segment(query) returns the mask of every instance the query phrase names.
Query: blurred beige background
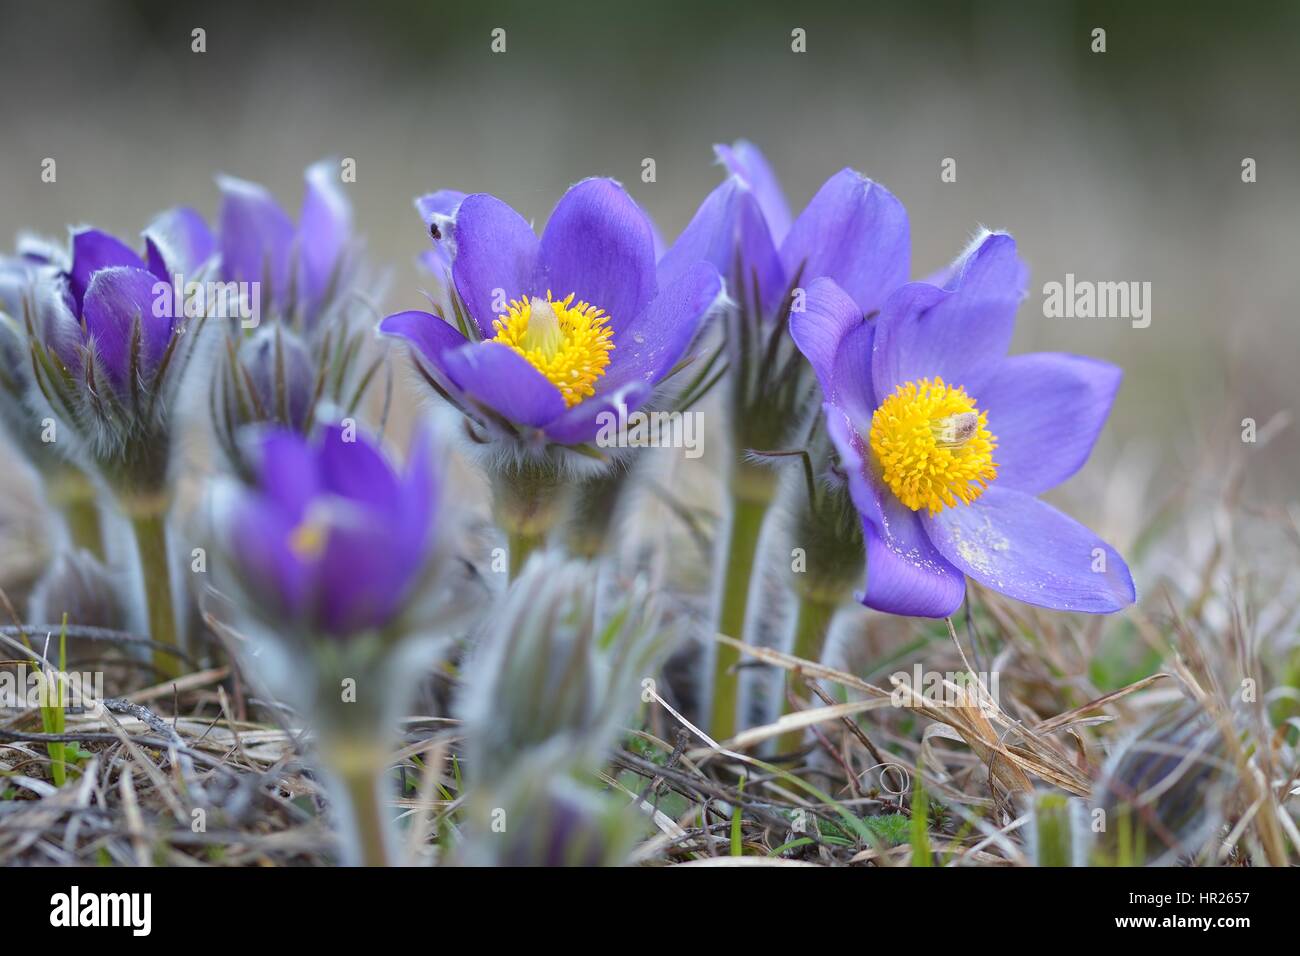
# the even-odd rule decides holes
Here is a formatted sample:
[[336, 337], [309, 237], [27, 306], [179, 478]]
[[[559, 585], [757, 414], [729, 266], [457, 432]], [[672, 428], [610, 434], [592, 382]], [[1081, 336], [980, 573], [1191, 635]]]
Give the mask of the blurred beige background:
[[[851, 164], [887, 185], [910, 209], [917, 277], [947, 262], [980, 223], [1011, 230], [1032, 269], [1032, 295], [1022, 309], [1016, 348], [1081, 351], [1119, 362], [1128, 373], [1111, 426], [1087, 472], [1063, 491], [1084, 520], [1125, 521], [1141, 502], [1106, 503], [1090, 493], [1123, 468], [1154, 475], [1150, 496], [1195, 468], [1213, 477], [1233, 455], [1246, 455], [1247, 495], [1267, 509], [1293, 502], [1300, 446], [1293, 426], [1265, 448], [1242, 448], [1239, 420], [1296, 410], [1300, 287], [1300, 5], [1287, 3], [834, 3], [814, 4], [702, 3], [290, 4], [194, 7], [165, 3], [4, 4], [0, 30], [0, 231], [59, 233], [70, 223], [88, 222], [131, 235], [158, 209], [181, 202], [215, 213], [217, 171], [264, 182], [296, 211], [303, 167], [324, 154], [356, 158], [359, 180], [348, 189], [375, 259], [394, 268], [387, 307], [417, 307], [424, 278], [413, 261], [427, 241], [410, 199], [438, 187], [493, 191], [540, 222], [568, 183], [593, 173], [621, 178], [671, 240], [719, 178], [710, 144], [746, 136], [763, 146], [798, 210], [830, 173]], [[1146, 330], [1122, 320], [1044, 319], [1041, 286], [1070, 272], [1082, 280], [1151, 282], [1154, 318]], [[42, 184], [39, 165], [46, 156], [58, 160], [58, 183]], [[1258, 161], [1258, 183], [1241, 182], [1242, 157]], [[1107, 29], [1107, 53], [1090, 52], [1092, 28]], [[807, 30], [807, 53], [791, 53], [790, 30]], [[190, 52], [193, 27], [207, 30], [207, 53]], [[494, 27], [506, 29], [507, 53], [488, 49]], [[656, 159], [657, 183], [639, 181], [644, 157]], [[940, 162], [956, 158], [957, 182], [940, 182]]]

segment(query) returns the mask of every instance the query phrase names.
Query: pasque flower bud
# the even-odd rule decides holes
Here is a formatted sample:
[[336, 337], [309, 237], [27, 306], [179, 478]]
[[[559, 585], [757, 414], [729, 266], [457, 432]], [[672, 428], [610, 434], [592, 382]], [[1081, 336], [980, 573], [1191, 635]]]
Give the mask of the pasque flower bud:
[[51, 625], [60, 622], [66, 613], [68, 624], [124, 630], [128, 627], [129, 619], [118, 592], [120, 587], [93, 556], [83, 550], [65, 550], [58, 555], [37, 584], [30, 599], [28, 616], [33, 624]]
[[[199, 321], [190, 321], [171, 306], [177, 297], [172, 276], [198, 273], [211, 253], [211, 239], [199, 219], [187, 217], [185, 209], [162, 214], [146, 232], [148, 263], [121, 240], [95, 229], [74, 232], [68, 268], [43, 273], [32, 292], [32, 308], [27, 318], [34, 372], [35, 395], [74, 441], [74, 452], [120, 496], [145, 497], [162, 493], [167, 485], [179, 393], [196, 360], [207, 303], [188, 299], [186, 311], [198, 312]], [[186, 246], [154, 239], [180, 216], [195, 234]]]
[[1104, 827], [1098, 835], [1096, 848], [1102, 859], [1117, 865], [1170, 865], [1197, 854], [1224, 819], [1222, 802], [1229, 780], [1221, 730], [1209, 714], [1192, 700], [1163, 709], [1120, 743], [1109, 757], [1094, 793], [1095, 805], [1104, 813]]
[[212, 381], [213, 425], [218, 445], [233, 468], [248, 479], [252, 468], [243, 455], [239, 431], [252, 423], [273, 424], [306, 434], [322, 419], [353, 414], [382, 360], [365, 355], [370, 329], [358, 317], [371, 314], [361, 293], [367, 283], [358, 241], [353, 237], [351, 208], [340, 184], [337, 162], [326, 158], [306, 169], [301, 213], [296, 223], [264, 186], [230, 177], [218, 178], [222, 199], [218, 222], [221, 280], [245, 290], [254, 307], [228, 326], [228, 335], [217, 351], [217, 368]]
[[465, 728], [467, 771], [473, 782], [501, 781], [521, 759], [543, 751], [555, 769], [579, 762], [598, 763], [627, 717], [639, 704], [639, 682], [652, 674], [668, 639], [644, 585], [638, 583], [610, 615], [597, 615], [595, 566], [580, 562], [556, 562], [539, 555], [530, 560], [498, 611], [484, 622], [483, 638], [466, 670], [463, 690], [457, 709]]

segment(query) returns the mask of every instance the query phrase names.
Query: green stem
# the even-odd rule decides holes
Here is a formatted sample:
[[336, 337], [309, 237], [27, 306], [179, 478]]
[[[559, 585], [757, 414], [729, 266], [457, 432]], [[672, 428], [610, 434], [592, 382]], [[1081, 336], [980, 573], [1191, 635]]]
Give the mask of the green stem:
[[352, 857], [344, 861], [349, 865], [358, 865], [368, 867], [386, 867], [392, 865], [390, 850], [388, 813], [381, 796], [382, 772], [377, 774], [366, 768], [359, 767], [345, 772], [341, 781], [348, 807], [335, 810], [350, 814], [352, 845], [348, 850]]
[[608, 470], [595, 477], [583, 481], [572, 496], [565, 524], [565, 544], [570, 555], [576, 558], [593, 561], [606, 551], [622, 497], [631, 483], [629, 470], [621, 467]]
[[101, 562], [105, 559], [100, 513], [97, 501], [92, 497], [69, 501], [65, 506], [63, 512], [72, 542], [76, 547], [86, 550]]
[[105, 557], [100, 513], [95, 486], [85, 474], [70, 466], [65, 468], [51, 482], [49, 494], [52, 502], [62, 513], [71, 541], [75, 547], [86, 550], [102, 562]]
[[[744, 641], [748, 599], [758, 544], [764, 520], [771, 502], [771, 477], [764, 475], [762, 479], [750, 482], [733, 481], [732, 506], [724, 574], [717, 618], [717, 632]], [[709, 731], [718, 742], [735, 736], [737, 725], [740, 650], [720, 643], [716, 647], [713, 681], [712, 709]], [[742, 468], [745, 477], [758, 478], [760, 473]]]
[[508, 572], [511, 583], [516, 580], [528, 558], [534, 551], [545, 543], [545, 535], [522, 532], [507, 531], [508, 555]]
[[[838, 604], [813, 597], [800, 596], [798, 602], [792, 652], [794, 656], [810, 662], [819, 663]], [[790, 695], [801, 695], [807, 689], [802, 676], [793, 671], [786, 671], [785, 691], [782, 698], [782, 714], [794, 712], [795, 708], [790, 704]], [[802, 745], [804, 729], [789, 731], [778, 739], [777, 752], [782, 754], [794, 752]]]
[[[177, 623], [172, 591], [165, 504], [136, 510], [129, 509], [140, 562], [148, 620], [149, 635], [153, 640], [174, 648], [179, 648]], [[181, 673], [180, 658], [155, 647], [153, 659], [155, 669], [166, 678], [176, 678]]]
[[493, 516], [507, 539], [509, 579], [515, 580], [529, 555], [544, 543], [565, 509], [565, 489], [554, 466], [543, 463], [496, 470], [491, 475]]

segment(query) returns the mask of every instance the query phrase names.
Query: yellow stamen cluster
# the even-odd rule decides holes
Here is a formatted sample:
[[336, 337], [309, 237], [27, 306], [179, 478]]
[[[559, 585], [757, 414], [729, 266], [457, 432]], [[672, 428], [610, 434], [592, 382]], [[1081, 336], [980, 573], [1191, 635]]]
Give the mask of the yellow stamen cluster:
[[609, 317], [601, 310], [579, 300], [575, 305], [573, 293], [563, 300], [552, 300], [549, 290], [546, 299], [511, 300], [507, 314], [494, 320], [495, 336], [490, 340], [510, 346], [560, 390], [567, 407], [571, 407], [594, 394], [594, 382], [603, 375], [610, 361], [613, 329], [608, 326]]
[[309, 514], [291, 531], [288, 544], [291, 550], [300, 560], [313, 561], [319, 558], [324, 552], [329, 532], [328, 525]]
[[949, 387], [940, 377], [902, 384], [876, 410], [872, 419], [869, 442], [886, 484], [900, 501], [915, 512], [925, 508], [933, 515], [960, 502], [968, 504], [978, 498], [998, 473], [992, 456], [997, 440], [987, 429], [987, 414], [980, 412], [962, 387]]

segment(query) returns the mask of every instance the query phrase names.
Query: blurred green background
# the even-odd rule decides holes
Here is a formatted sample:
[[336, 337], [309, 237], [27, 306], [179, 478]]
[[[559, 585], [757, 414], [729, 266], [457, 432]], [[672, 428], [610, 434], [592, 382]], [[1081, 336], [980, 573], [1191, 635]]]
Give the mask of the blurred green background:
[[[802, 3], [678, 2], [184, 4], [161, 2], [4, 4], [0, 33], [0, 227], [54, 234], [83, 221], [131, 235], [158, 209], [182, 201], [213, 215], [218, 170], [265, 183], [296, 210], [303, 166], [327, 153], [356, 159], [359, 180], [348, 188], [375, 259], [394, 268], [386, 306], [414, 307], [425, 278], [413, 261], [427, 241], [410, 198], [440, 187], [492, 191], [541, 223], [566, 185], [589, 174], [619, 177], [672, 238], [719, 179], [710, 145], [746, 136], [768, 152], [797, 210], [829, 174], [849, 164], [887, 185], [911, 210], [917, 277], [949, 261], [980, 223], [1013, 231], [1032, 270], [1031, 296], [1022, 309], [1016, 348], [1080, 351], [1117, 361], [1128, 372], [1117, 409], [1092, 465], [1062, 493], [1084, 500], [1074, 512], [1122, 540], [1171, 480], [1222, 471], [1233, 456], [1245, 456], [1247, 493], [1265, 509], [1292, 504], [1300, 447], [1292, 427], [1267, 447], [1242, 446], [1239, 422], [1247, 415], [1264, 422], [1296, 406], [1300, 277], [1300, 3]], [[1041, 287], [1069, 272], [1084, 280], [1152, 282], [1153, 321], [1145, 330], [1121, 320], [1044, 319]], [[47, 156], [58, 160], [58, 183], [42, 184], [39, 164]], [[1121, 495], [1104, 494], [1117, 473], [1138, 475]], [[1090, 52], [1092, 28], [1107, 29], [1107, 53]], [[1241, 182], [1242, 158], [1258, 161], [1258, 183]], [[790, 30], [807, 30], [807, 53], [791, 53]], [[507, 30], [507, 53], [490, 52], [490, 31]], [[207, 30], [207, 53], [191, 53], [192, 28]], [[940, 182], [940, 162], [956, 158], [957, 182]], [[639, 179], [644, 157], [657, 161], [657, 183]]]

